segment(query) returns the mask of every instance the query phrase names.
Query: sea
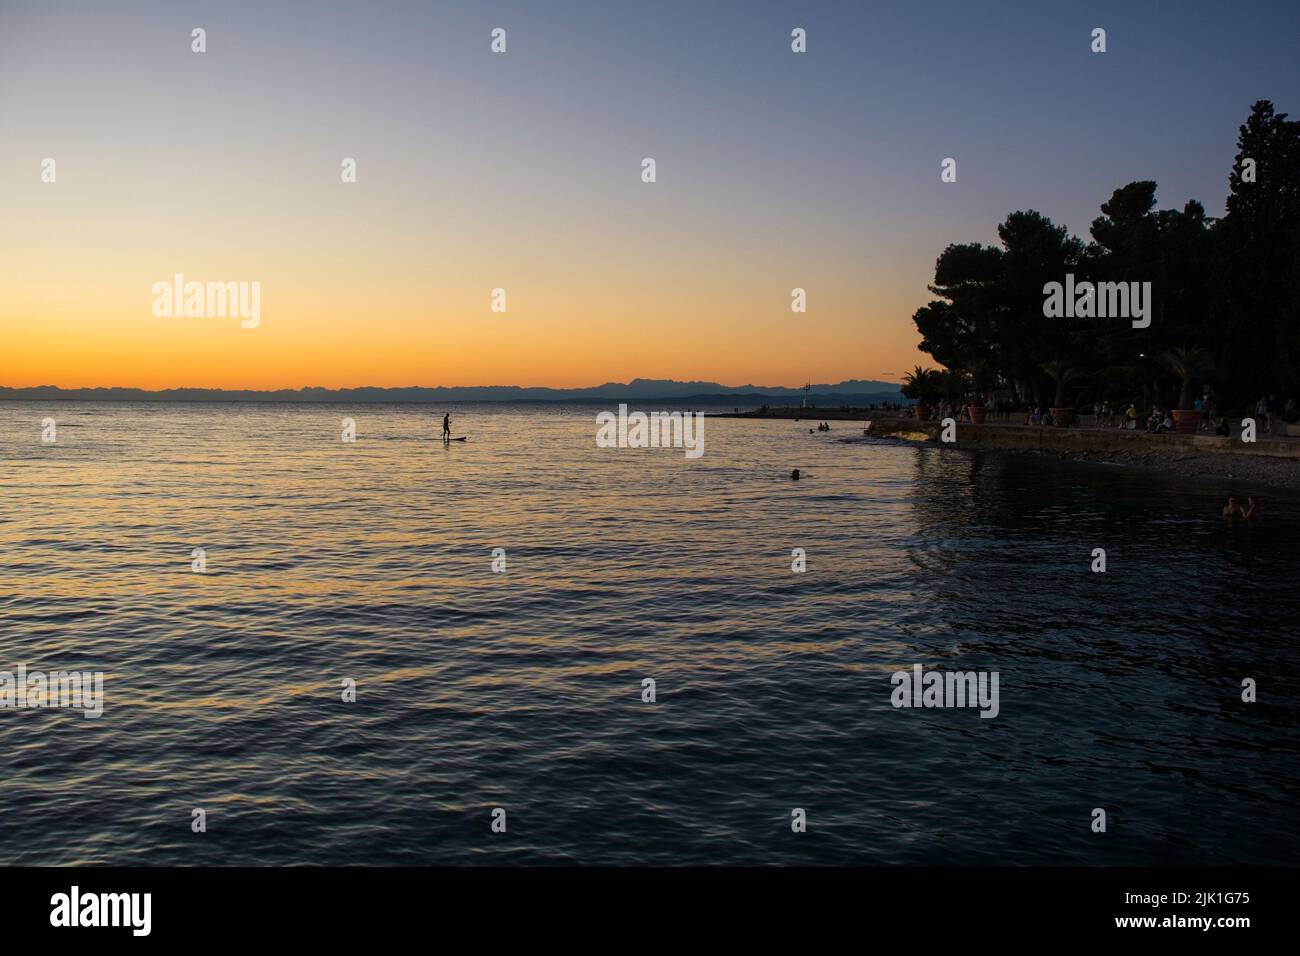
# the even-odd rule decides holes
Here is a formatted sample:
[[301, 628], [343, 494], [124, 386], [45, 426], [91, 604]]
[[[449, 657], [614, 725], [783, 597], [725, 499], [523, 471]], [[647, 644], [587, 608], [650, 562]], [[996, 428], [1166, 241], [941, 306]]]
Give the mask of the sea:
[[[1126, 468], [864, 437], [861, 423], [735, 419], [707, 417], [699, 458], [676, 448], [597, 447], [597, 413], [617, 408], [586, 403], [336, 404], [0, 402], [0, 671], [10, 675], [10, 703], [0, 696], [0, 865], [941, 865], [1297, 864], [1299, 847], [1300, 500], [1219, 476], [1176, 480]], [[18, 705], [18, 668], [103, 674], [102, 712]], [[996, 676], [997, 709], [899, 697], [920, 671]], [[1219, 516], [1226, 494], [1263, 494], [1258, 527], [1228, 527]], [[466, 442], [438, 441], [443, 413]]]

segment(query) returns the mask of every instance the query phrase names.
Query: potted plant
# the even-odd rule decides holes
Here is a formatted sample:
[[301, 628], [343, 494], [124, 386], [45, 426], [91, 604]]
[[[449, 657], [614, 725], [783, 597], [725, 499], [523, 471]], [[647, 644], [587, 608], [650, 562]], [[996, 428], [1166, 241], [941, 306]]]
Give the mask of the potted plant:
[[1054, 402], [1050, 410], [1054, 422], [1057, 427], [1066, 427], [1072, 416], [1073, 408], [1067, 406], [1067, 386], [1079, 378], [1078, 370], [1065, 359], [1056, 359], [1043, 364], [1041, 367], [1055, 383], [1056, 387]]
[[1158, 357], [1159, 363], [1178, 378], [1182, 384], [1177, 408], [1173, 410], [1176, 431], [1180, 434], [1195, 434], [1198, 430], [1201, 414], [1194, 406], [1193, 393], [1194, 380], [1206, 374], [1212, 366], [1212, 358], [1207, 351], [1198, 347], [1189, 348], [1185, 347], [1171, 350]]
[[927, 403], [932, 396], [936, 380], [936, 371], [932, 369], [925, 369], [918, 365], [910, 372], [905, 374], [904, 381], [901, 391], [905, 397], [912, 399], [916, 402], [915, 408], [918, 421], [927, 421], [930, 416], [930, 409]]
[[1292, 437], [1300, 436], [1300, 413], [1295, 409], [1285, 409], [1281, 414], [1281, 418], [1285, 425], [1285, 435]]

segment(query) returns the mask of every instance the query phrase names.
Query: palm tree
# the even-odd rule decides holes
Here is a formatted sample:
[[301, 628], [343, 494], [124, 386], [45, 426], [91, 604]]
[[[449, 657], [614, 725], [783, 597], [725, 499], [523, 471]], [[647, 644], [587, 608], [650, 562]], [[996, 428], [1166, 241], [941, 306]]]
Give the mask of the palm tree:
[[1189, 410], [1193, 408], [1193, 385], [1195, 380], [1209, 373], [1213, 367], [1213, 356], [1206, 350], [1199, 347], [1184, 347], [1170, 350], [1157, 357], [1157, 362], [1181, 381], [1181, 388], [1178, 409]]
[[1056, 390], [1053, 408], [1065, 408], [1067, 399], [1066, 390], [1068, 385], [1077, 380], [1080, 376], [1079, 370], [1066, 359], [1055, 359], [1040, 366], [1056, 384]]
[[910, 372], [905, 374], [903, 386], [901, 390], [904, 396], [924, 403], [935, 390], [937, 370], [923, 368], [918, 365]]

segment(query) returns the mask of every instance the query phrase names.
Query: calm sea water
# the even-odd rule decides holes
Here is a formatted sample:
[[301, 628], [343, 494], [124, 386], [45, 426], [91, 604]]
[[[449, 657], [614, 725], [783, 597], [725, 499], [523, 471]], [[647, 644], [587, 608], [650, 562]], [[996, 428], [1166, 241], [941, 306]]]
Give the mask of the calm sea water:
[[[106, 703], [100, 720], [61, 710], [0, 710], [0, 862], [10, 864], [1022, 864], [1297, 863], [1300, 587], [1300, 503], [1270, 494], [1263, 528], [1229, 532], [1216, 518], [1226, 483], [1164, 481], [1141, 473], [854, 438], [860, 427], [808, 435], [806, 423], [709, 419], [704, 457], [689, 462], [680, 451], [596, 449], [594, 406], [453, 406], [458, 446], [432, 441], [443, 408], [400, 406], [0, 403], [0, 668], [104, 670]], [[1000, 672], [1000, 715], [982, 720], [975, 709], [893, 709], [889, 675], [912, 666]], [[1106, 548], [1109, 573], [1089, 573], [1092, 548]], [[357, 419], [357, 443], [339, 442], [343, 415]], [[1092, 808], [1107, 808], [1108, 833], [1090, 832]], [[43, 417], [57, 419], [57, 444], [39, 442]], [[1240, 701], [1242, 678], [1258, 681], [1258, 704]], [[491, 833], [491, 808], [506, 808], [507, 832]], [[807, 573], [791, 572], [792, 548], [807, 549]], [[808, 832], [791, 833], [793, 807], [807, 810]], [[190, 571], [193, 548], [207, 550], [207, 574]], [[192, 809], [206, 810], [207, 833], [191, 832]], [[492, 573], [492, 549], [506, 549], [506, 573]], [[657, 702], [641, 701], [645, 677], [656, 680]], [[357, 701], [340, 700], [343, 680], [356, 680]]]

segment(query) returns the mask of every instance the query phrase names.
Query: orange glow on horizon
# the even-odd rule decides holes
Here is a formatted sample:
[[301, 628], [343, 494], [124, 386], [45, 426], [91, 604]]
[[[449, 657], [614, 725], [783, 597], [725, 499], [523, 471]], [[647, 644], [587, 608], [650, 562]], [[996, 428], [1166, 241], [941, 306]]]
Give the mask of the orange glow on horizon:
[[898, 380], [899, 372], [924, 359], [915, 349], [908, 302], [896, 300], [885, 306], [892, 318], [871, 323], [857, 318], [870, 306], [867, 290], [831, 281], [810, 290], [808, 314], [791, 314], [788, 287], [773, 280], [750, 286], [738, 276], [680, 276], [671, 284], [647, 275], [620, 276], [611, 263], [600, 278], [581, 282], [539, 261], [506, 287], [508, 311], [502, 315], [489, 309], [490, 280], [445, 284], [360, 279], [356, 264], [278, 266], [280, 273], [237, 266], [183, 272], [186, 281], [233, 281], [261, 274], [260, 321], [256, 328], [241, 328], [239, 317], [154, 317], [152, 283], [171, 280], [172, 272], [128, 262], [108, 263], [82, 258], [91, 276], [75, 276], [30, 254], [8, 286], [0, 314], [5, 340], [0, 386], [264, 389], [504, 385], [576, 388], [641, 378], [712, 381], [727, 385], [789, 386], [854, 379]]

